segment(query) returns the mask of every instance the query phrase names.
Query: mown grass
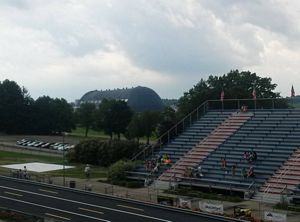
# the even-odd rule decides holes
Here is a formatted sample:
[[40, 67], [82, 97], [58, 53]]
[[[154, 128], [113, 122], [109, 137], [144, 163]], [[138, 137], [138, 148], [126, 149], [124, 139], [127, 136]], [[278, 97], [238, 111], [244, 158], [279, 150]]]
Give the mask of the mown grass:
[[[63, 157], [57, 157], [41, 155], [23, 153], [19, 153], [6, 151], [0, 151], [0, 165], [17, 164], [27, 163], [32, 162], [38, 162], [56, 164], [63, 164]], [[66, 177], [75, 178], [85, 178], [84, 171], [84, 169], [85, 165], [81, 164], [66, 163], [66, 165], [74, 166], [74, 168], [69, 169], [65, 169], [65, 175]], [[91, 178], [101, 178], [106, 177], [107, 173], [107, 169], [103, 167], [96, 166], [92, 166], [91, 169]], [[52, 171], [41, 173], [37, 173], [33, 172], [31, 173], [35, 175], [46, 176], [62, 176], [63, 174], [63, 170], [57, 170], [56, 171]], [[0, 167], [0, 173], [6, 174], [10, 171], [8, 168]]]
[[0, 161], [1, 165], [9, 164], [13, 164], [30, 162], [34, 162], [39, 161], [37, 162], [52, 163], [56, 163], [54, 164], [62, 163], [62, 157], [58, 157], [41, 155], [31, 154], [25, 153], [21, 153], [5, 151], [0, 151]]
[[[110, 136], [106, 134], [102, 131], [97, 131], [90, 129], [86, 138], [85, 135], [85, 128], [81, 127], [76, 127], [76, 129], [72, 130], [72, 132], [68, 135], [74, 137], [78, 137], [86, 139], [102, 139], [106, 140], [110, 139]], [[150, 142], [155, 142], [157, 138], [154, 134], [153, 136], [150, 137]], [[140, 142], [142, 142], [146, 143], [146, 137], [140, 139]], [[122, 136], [121, 134], [121, 140], [126, 140], [126, 139], [123, 134]], [[117, 136], [114, 136], [115, 139], [117, 139]]]

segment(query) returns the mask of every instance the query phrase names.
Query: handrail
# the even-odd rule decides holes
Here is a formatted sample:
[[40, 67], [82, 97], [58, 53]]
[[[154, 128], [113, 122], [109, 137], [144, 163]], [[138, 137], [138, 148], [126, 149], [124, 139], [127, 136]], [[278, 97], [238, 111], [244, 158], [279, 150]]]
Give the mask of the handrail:
[[[295, 169], [295, 166], [292, 166], [288, 165], [287, 168], [284, 169], [280, 174], [281, 175], [275, 176], [273, 177], [275, 178], [277, 183], [275, 184], [277, 184], [283, 181], [283, 177], [289, 172], [294, 169]], [[291, 158], [295, 158], [297, 163], [300, 158], [300, 155], [298, 154], [295, 155], [295, 157], [293, 153], [290, 158], [287, 160], [286, 160], [284, 164], [286, 164], [290, 159]], [[271, 195], [270, 194], [269, 192], [270, 188], [270, 184], [269, 183], [266, 189], [265, 189], [263, 194], [265, 195], [263, 196], [267, 195], [266, 197], [268, 197], [268, 195], [267, 194]], [[281, 189], [280, 194], [282, 194], [287, 187], [287, 184], [285, 184], [284, 188]], [[296, 152], [299, 148], [294, 151]]]
[[254, 181], [249, 185], [248, 190], [250, 190], [255, 183], [255, 181]]
[[[152, 150], [152, 151], [158, 147], [161, 147], [163, 138], [168, 135], [168, 139], [167, 143], [171, 142], [170, 141], [170, 134], [174, 129], [177, 130], [179, 125], [183, 123], [183, 128], [185, 128], [184, 124], [187, 119], [190, 118], [190, 124], [192, 121], [192, 115], [199, 111], [202, 108], [204, 108], [204, 113], [208, 111], [209, 104], [215, 102], [222, 103], [222, 110], [224, 109], [223, 104], [227, 102], [236, 101], [237, 103], [236, 109], [239, 109], [240, 105], [239, 107], [241, 101], [245, 101], [254, 102], [255, 104], [254, 109], [256, 109], [256, 102], [259, 101], [272, 101], [272, 106], [271, 110], [275, 108], [275, 104], [274, 101], [279, 100], [286, 100], [286, 98], [258, 98], [254, 99], [248, 98], [250, 99], [224, 99], [223, 101], [219, 100], [208, 100], [204, 102], [197, 107], [179, 121], [168, 130], [159, 137], [154, 145], [145, 148], [141, 151], [136, 154], [131, 160], [136, 160], [142, 155], [146, 153], [147, 151]], [[199, 119], [198, 112], [197, 114], [197, 120]]]
[[[154, 145], [145, 148], [134, 156], [131, 160], [135, 160], [143, 154], [148, 150], [150, 149], [154, 149], [154, 147], [152, 147], [157, 145], [161, 146], [162, 145], [161, 142], [163, 138], [164, 138], [167, 134], [169, 139], [170, 132], [174, 129], [175, 129], [188, 118], [190, 118], [193, 114], [197, 112], [202, 108], [204, 108], [204, 112], [206, 112], [205, 107], [208, 103], [208, 101], [205, 101], [192, 111], [184, 117], [168, 130], [159, 137]], [[200, 116], [197, 116], [197, 121], [199, 117]], [[168, 143], [170, 142], [168, 138]]]

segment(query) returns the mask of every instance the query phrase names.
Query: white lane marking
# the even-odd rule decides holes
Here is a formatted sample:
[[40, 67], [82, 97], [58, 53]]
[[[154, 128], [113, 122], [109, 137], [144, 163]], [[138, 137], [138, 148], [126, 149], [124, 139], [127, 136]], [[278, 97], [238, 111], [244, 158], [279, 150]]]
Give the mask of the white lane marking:
[[15, 193], [10, 192], [6, 192], [6, 191], [3, 193], [15, 196], [22, 197], [24, 195]]
[[119, 207], [123, 207], [124, 208], [136, 210], [140, 211], [144, 211], [144, 209], [137, 208], [129, 206], [123, 205], [116, 205]]
[[45, 213], [46, 216], [48, 216], [61, 219], [65, 220], [69, 220], [69, 221], [72, 219], [64, 217], [52, 214], [48, 213]]
[[94, 213], [103, 214], [105, 213], [98, 211], [90, 209], [82, 208], [79, 207], [78, 209], [81, 210], [90, 212]]
[[68, 202], [70, 202], [85, 205], [93, 207], [98, 208], [109, 210], [121, 213], [128, 214], [141, 217], [147, 218], [160, 221], [167, 222], [172, 222], [172, 221], [159, 218], [149, 216], [141, 214], [133, 213], [134, 212], [129, 212], [121, 210], [111, 208], [102, 206], [100, 206], [92, 204], [81, 202], [73, 200], [69, 200], [67, 199], [54, 196], [49, 196], [49, 195], [32, 192], [18, 189], [14, 188], [7, 187], [3, 186], [0, 186], [0, 188], [8, 189], [21, 192], [37, 195], [46, 197], [60, 200]]
[[59, 209], [51, 207], [38, 204], [26, 201], [24, 201], [17, 199], [7, 197], [3, 196], [0, 196], [0, 198], [6, 199], [18, 202], [27, 204], [48, 209], [60, 212], [69, 214], [78, 216], [87, 218], [96, 220], [101, 221], [107, 222], [111, 222], [111, 221], [98, 218], [86, 215], [73, 212]]
[[58, 194], [59, 193], [54, 191], [42, 189], [37, 189], [40, 191], [54, 194]]

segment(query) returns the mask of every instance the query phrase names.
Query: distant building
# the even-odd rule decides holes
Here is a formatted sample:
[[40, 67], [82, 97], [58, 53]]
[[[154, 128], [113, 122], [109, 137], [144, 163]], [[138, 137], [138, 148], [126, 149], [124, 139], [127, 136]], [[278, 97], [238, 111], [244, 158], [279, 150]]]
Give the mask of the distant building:
[[140, 86], [132, 88], [117, 89], [111, 90], [96, 90], [88, 92], [83, 95], [81, 99], [75, 101], [75, 108], [77, 108], [83, 103], [93, 103], [97, 105], [101, 104], [103, 99], [114, 100], [122, 100], [127, 102], [131, 109], [137, 112], [150, 111], [159, 111], [163, 110], [164, 106], [162, 101], [158, 94], [152, 89], [145, 87]]

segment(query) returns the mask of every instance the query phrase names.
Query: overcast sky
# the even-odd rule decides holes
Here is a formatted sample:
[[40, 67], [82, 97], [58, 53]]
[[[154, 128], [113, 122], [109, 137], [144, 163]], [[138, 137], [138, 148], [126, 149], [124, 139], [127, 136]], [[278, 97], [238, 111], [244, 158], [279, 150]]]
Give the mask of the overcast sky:
[[126, 0], [0, 0], [0, 81], [6, 79], [13, 80], [26, 88], [34, 99], [43, 95], [64, 98], [71, 102], [79, 98], [88, 91], [138, 86], [146, 86], [152, 88], [163, 98], [179, 98], [202, 78], [206, 79], [208, 75], [221, 75], [227, 73], [232, 69], [249, 70], [263, 77], [271, 77], [278, 84], [277, 91], [288, 97], [293, 83], [296, 93], [300, 95], [300, 1], [292, 0]]

